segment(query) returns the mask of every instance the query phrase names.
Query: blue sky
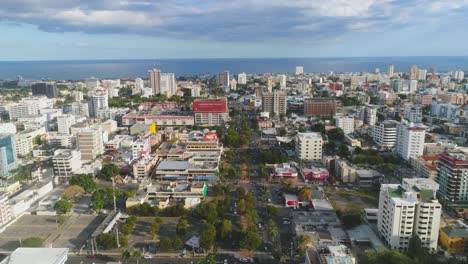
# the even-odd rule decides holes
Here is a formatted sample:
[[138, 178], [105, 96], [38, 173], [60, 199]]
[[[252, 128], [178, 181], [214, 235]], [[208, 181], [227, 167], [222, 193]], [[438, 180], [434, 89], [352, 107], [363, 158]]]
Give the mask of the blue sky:
[[95, 0], [91, 1], [77, 0], [0, 0], [0, 60], [56, 60], [79, 59], [189, 58], [308, 57], [406, 56], [453, 56], [468, 55], [466, 30], [467, 26], [468, 0], [233, 0]]

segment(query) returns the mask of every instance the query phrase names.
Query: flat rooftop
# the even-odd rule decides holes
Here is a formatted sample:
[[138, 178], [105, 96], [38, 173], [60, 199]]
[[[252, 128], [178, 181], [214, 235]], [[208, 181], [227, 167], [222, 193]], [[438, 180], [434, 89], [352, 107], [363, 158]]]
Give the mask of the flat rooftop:
[[32, 263], [37, 264], [49, 264], [62, 263], [61, 261], [65, 257], [66, 259], [69, 249], [67, 248], [18, 248], [10, 254], [11, 255], [4, 259], [0, 264], [28, 264]]

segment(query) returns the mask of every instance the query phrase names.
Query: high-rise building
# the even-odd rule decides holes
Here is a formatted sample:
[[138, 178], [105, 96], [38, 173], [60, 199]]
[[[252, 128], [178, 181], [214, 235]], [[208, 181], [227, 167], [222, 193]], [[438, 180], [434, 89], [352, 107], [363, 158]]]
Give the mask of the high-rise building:
[[57, 90], [57, 86], [54, 82], [53, 84], [47, 83], [41, 82], [43, 83], [36, 83], [31, 86], [32, 90], [32, 95], [44, 95], [48, 97], [49, 98], [56, 98], [58, 95]]
[[322, 158], [322, 151], [323, 139], [321, 133], [312, 132], [307, 133], [298, 133], [296, 140], [296, 154], [298, 159], [303, 160], [315, 160], [320, 161]]
[[247, 77], [246, 73], [242, 72], [244, 73], [240, 73], [238, 76], [238, 84], [244, 85], [247, 84]]
[[426, 80], [427, 74], [427, 70], [425, 69], [419, 69], [418, 72], [418, 76], [417, 80], [424, 81]]
[[150, 88], [154, 91], [153, 92], [154, 95], [161, 94], [161, 71], [158, 69], [153, 69], [148, 71], [150, 84]]
[[394, 120], [386, 120], [386, 121], [378, 123], [373, 127], [371, 132], [373, 140], [378, 146], [383, 147], [391, 148], [396, 144], [397, 128], [398, 122]]
[[168, 96], [169, 97], [177, 93], [177, 86], [176, 82], [175, 75], [174, 73], [161, 73], [160, 76], [160, 93]]
[[104, 151], [102, 132], [100, 126], [95, 127], [83, 129], [77, 133], [77, 143], [78, 149], [81, 153], [81, 157], [82, 161], [86, 161], [93, 160], [99, 155], [101, 155]]
[[57, 178], [59, 182], [67, 182], [72, 177], [73, 173], [77, 171], [81, 168], [82, 164], [81, 157], [81, 152], [76, 150], [61, 149], [56, 151], [55, 151], [54, 155], [52, 159], [54, 174], [56, 178]]
[[304, 67], [302, 66], [296, 66], [295, 70], [295, 74], [298, 75], [303, 74], [304, 72]]
[[342, 129], [344, 133], [345, 134], [349, 134], [354, 132], [355, 128], [355, 119], [351, 117], [347, 116], [340, 116], [336, 115], [334, 119], [335, 119], [335, 123], [336, 127]]
[[304, 101], [304, 115], [309, 116], [334, 116], [336, 113], [336, 101], [332, 99], [320, 98], [312, 98]]
[[412, 80], [417, 80], [418, 74], [419, 73], [417, 65], [412, 65], [409, 70], [409, 79]]
[[74, 123], [75, 125], [76, 121], [75, 116], [70, 114], [65, 114], [67, 115], [62, 115], [57, 117], [57, 122], [58, 132], [64, 134], [70, 134], [70, 128]]
[[367, 104], [361, 109], [360, 115], [361, 121], [362, 119], [363, 123], [369, 126], [373, 126], [376, 124], [377, 118], [377, 111], [379, 107], [380, 106], [375, 105]]
[[0, 192], [0, 230], [2, 230], [5, 225], [10, 222], [13, 218], [12, 211], [11, 213], [11, 208], [9, 204], [8, 194], [5, 192]]
[[218, 73], [217, 76], [217, 84], [221, 85], [223, 88], [228, 89], [230, 86], [230, 78], [229, 71], [223, 71], [225, 72]]
[[422, 122], [423, 114], [423, 109], [422, 105], [414, 104], [410, 104], [412, 105], [407, 105], [405, 108], [405, 118], [414, 123], [420, 123]]
[[279, 116], [281, 114], [286, 114], [287, 110], [287, 96], [285, 93], [277, 91], [272, 92], [274, 93], [263, 93], [262, 98], [262, 103], [263, 111], [265, 112], [274, 113]]
[[237, 90], [237, 83], [236, 79], [233, 78], [230, 82], [230, 90], [235, 91]]
[[409, 245], [409, 240], [415, 235], [420, 238], [422, 246], [433, 250], [437, 249], [438, 236], [440, 224], [441, 206], [436, 197], [436, 193], [439, 187], [437, 183], [430, 179], [418, 178], [405, 178], [402, 184], [382, 184], [380, 192], [377, 227], [379, 234], [386, 245], [392, 249], [403, 251], [407, 250]]
[[193, 103], [193, 109], [195, 116], [195, 124], [199, 125], [218, 126], [223, 124], [228, 121], [229, 117], [229, 112], [227, 100], [224, 96], [219, 98], [209, 99], [196, 99]]
[[440, 184], [439, 195], [443, 200], [452, 205], [466, 204], [468, 201], [468, 153], [464, 152], [461, 150], [454, 150], [450, 151], [446, 151], [440, 154], [437, 164], [436, 180]]
[[278, 75], [278, 80], [280, 85], [280, 89], [286, 89], [287, 82], [287, 78], [286, 75], [282, 74], [280, 75]]
[[394, 74], [394, 65], [392, 64], [390, 64], [388, 70], [389, 75], [391, 78]]
[[424, 147], [425, 135], [425, 131], [427, 127], [421, 124], [416, 124], [408, 122], [404, 120], [398, 124], [397, 129], [397, 138], [395, 150], [396, 154], [404, 159], [409, 160], [411, 156], [416, 158], [423, 155]]
[[89, 113], [91, 117], [97, 118], [99, 110], [109, 109], [108, 108], [108, 98], [107, 94], [98, 94], [91, 96], [91, 99], [89, 103]]
[[0, 134], [0, 177], [2, 177], [7, 176], [10, 171], [16, 169], [17, 167], [17, 159], [16, 146], [15, 135], [11, 134]]
[[453, 71], [452, 74], [452, 78], [455, 80], [460, 81], [464, 79], [464, 71], [460, 70], [456, 70], [458, 71]]
[[91, 90], [95, 90], [100, 87], [100, 83], [99, 79], [95, 78], [96, 77], [92, 77], [86, 80], [86, 87], [87, 89], [93, 91]]

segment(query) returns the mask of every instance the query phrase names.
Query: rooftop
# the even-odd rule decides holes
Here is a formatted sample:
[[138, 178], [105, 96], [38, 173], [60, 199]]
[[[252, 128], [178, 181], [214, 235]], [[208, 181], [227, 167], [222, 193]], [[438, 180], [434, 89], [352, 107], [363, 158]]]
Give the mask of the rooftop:
[[300, 138], [317, 139], [322, 139], [322, 137], [320, 133], [313, 132], [309, 132], [307, 133], [299, 133], [296, 135]]
[[31, 263], [40, 264], [49, 264], [62, 263], [63, 259], [66, 258], [69, 250], [68, 248], [18, 248], [10, 254], [11, 255], [4, 259], [0, 264], [27, 264]]

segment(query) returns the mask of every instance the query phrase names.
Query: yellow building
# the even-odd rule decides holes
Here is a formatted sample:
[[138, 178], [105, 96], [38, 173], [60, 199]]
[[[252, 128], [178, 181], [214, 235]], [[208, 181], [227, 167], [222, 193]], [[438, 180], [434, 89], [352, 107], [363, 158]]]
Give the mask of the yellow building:
[[444, 227], [440, 229], [439, 236], [439, 240], [442, 245], [447, 248], [447, 250], [451, 253], [462, 255], [468, 252], [468, 229], [461, 225], [455, 224], [457, 225], [449, 225]]

